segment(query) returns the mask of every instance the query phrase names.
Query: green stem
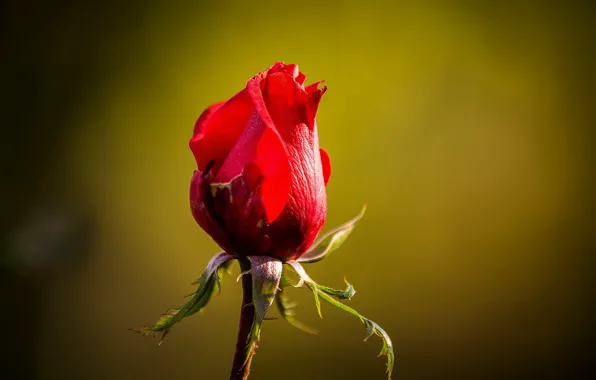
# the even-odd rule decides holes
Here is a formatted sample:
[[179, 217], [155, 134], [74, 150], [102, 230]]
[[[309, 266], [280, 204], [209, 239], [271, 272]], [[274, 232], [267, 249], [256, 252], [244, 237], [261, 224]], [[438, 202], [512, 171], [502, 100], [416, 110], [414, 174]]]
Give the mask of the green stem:
[[[252, 293], [252, 274], [246, 273], [241, 277], [242, 283], [243, 295], [240, 316], [240, 320], [235, 353], [230, 376], [230, 380], [246, 380], [249, 376], [252, 358], [255, 353], [255, 348], [248, 352], [247, 348], [248, 339], [254, 319], [254, 309]], [[239, 257], [238, 261], [240, 265], [240, 269], [242, 273], [250, 271], [250, 261], [243, 257]]]

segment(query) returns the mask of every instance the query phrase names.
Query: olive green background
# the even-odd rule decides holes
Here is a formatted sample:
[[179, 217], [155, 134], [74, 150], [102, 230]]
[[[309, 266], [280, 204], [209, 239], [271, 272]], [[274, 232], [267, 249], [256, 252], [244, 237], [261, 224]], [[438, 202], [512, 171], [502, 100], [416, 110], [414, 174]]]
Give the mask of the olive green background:
[[[179, 305], [218, 247], [195, 223], [188, 208], [189, 183], [195, 164], [187, 145], [196, 118], [208, 104], [231, 97], [254, 75], [277, 61], [299, 64], [309, 82], [325, 79], [328, 87], [318, 113], [321, 145], [331, 154], [332, 174], [328, 189], [327, 230], [353, 217], [366, 202], [368, 213], [344, 246], [325, 261], [306, 267], [313, 278], [323, 284], [341, 288], [344, 275], [358, 290], [350, 305], [385, 328], [395, 342], [395, 379], [572, 379], [593, 370], [593, 306], [594, 198], [594, 62], [593, 13], [587, 4], [435, 2], [368, 1], [344, 2], [187, 2], [150, 1], [77, 3], [5, 2], [2, 14], [2, 163], [1, 234], [7, 266], [2, 273], [3, 372], [16, 379], [226, 379], [231, 364], [240, 304], [240, 286], [235, 281], [237, 265], [205, 312], [176, 326], [162, 346], [126, 329], [154, 322], [165, 309]], [[318, 319], [310, 294], [301, 288], [291, 293], [300, 303], [297, 316], [320, 331], [316, 337], [300, 332], [281, 320], [266, 322], [253, 368], [253, 379], [383, 379], [384, 359], [375, 359], [381, 343], [375, 336], [363, 345], [364, 329], [358, 320], [323, 304], [323, 320]], [[40, 211], [66, 216], [74, 235], [55, 233], [69, 249], [39, 250], [43, 259], [19, 263], [21, 245], [35, 244], [35, 217]], [[52, 218], [44, 225], [54, 237]]]

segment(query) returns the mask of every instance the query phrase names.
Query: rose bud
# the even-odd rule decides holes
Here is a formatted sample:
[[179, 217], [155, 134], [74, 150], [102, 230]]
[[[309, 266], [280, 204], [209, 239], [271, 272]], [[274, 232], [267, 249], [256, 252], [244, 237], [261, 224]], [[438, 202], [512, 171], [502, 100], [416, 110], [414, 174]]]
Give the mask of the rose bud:
[[276, 64], [250, 79], [244, 89], [225, 102], [217, 103], [206, 109], [196, 122], [190, 144], [198, 168], [193, 175], [190, 192], [191, 211], [198, 224], [228, 253], [245, 256], [264, 255], [284, 260], [297, 259], [313, 244], [325, 221], [327, 208], [325, 186], [329, 179], [331, 169], [328, 155], [319, 146], [316, 119], [317, 107], [327, 87], [318, 88], [319, 82], [304, 87], [305, 76], [296, 65]]
[[305, 78], [296, 65], [276, 64], [249, 80], [246, 87], [227, 101], [211, 105], [197, 120], [190, 143], [198, 167], [193, 176], [190, 189], [191, 209], [196, 222], [225, 250], [213, 256], [196, 282], [197, 289], [181, 307], [168, 309], [154, 325], [132, 330], [159, 338], [161, 343], [173, 326], [185, 318], [204, 310], [212, 296], [221, 289], [221, 279], [233, 261], [238, 260], [243, 292], [238, 333], [230, 380], [247, 380], [268, 309], [276, 303], [282, 318], [292, 325], [304, 331], [314, 333], [312, 329], [294, 318], [294, 306], [287, 300], [285, 287], [305, 287], [313, 293], [317, 312], [321, 317], [321, 300], [358, 318], [365, 326], [367, 338], [376, 334], [383, 342], [380, 355], [387, 355], [387, 375], [390, 380], [394, 362], [393, 345], [389, 336], [379, 325], [340, 301], [354, 297], [356, 290], [347, 281], [344, 291], [316, 283], [307, 273], [303, 265], [321, 261], [344, 243], [364, 214], [366, 207], [353, 219], [327, 232], [314, 243], [326, 219], [326, 187], [330, 174], [329, 156], [319, 148], [315, 115], [325, 87], [318, 89], [318, 82], [304, 87]]

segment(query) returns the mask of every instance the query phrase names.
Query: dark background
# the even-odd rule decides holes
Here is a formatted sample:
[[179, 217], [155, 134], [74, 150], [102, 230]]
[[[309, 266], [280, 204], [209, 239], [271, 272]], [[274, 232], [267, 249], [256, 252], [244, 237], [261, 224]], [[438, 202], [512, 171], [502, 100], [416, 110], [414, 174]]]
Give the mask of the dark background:
[[[231, 364], [241, 291], [231, 276], [206, 311], [177, 326], [162, 347], [126, 329], [153, 322], [167, 308], [179, 305], [218, 247], [195, 224], [188, 209], [188, 187], [195, 161], [187, 147], [195, 119], [208, 104], [233, 96], [250, 77], [277, 61], [297, 62], [311, 81], [326, 79], [329, 87], [318, 116], [321, 143], [331, 155], [333, 174], [328, 189], [328, 228], [350, 219], [367, 202], [367, 215], [342, 249], [327, 260], [306, 269], [318, 282], [339, 288], [345, 275], [359, 292], [349, 304], [384, 327], [394, 341], [397, 359], [394, 379], [586, 379], [596, 375], [593, 323], [595, 229], [594, 184], [595, 73], [594, 13], [587, 2], [532, 3], [416, 2], [230, 2], [109, 1], [93, 2], [2, 1], [0, 10], [1, 106], [0, 288], [1, 312], [0, 377], [20, 379], [225, 379]], [[296, 289], [300, 318], [321, 330], [319, 336], [309, 336], [278, 320], [266, 323], [253, 369], [254, 379], [383, 379], [383, 359], [373, 359], [381, 344], [374, 338], [362, 345], [363, 328], [356, 319], [323, 305], [324, 320], [318, 320], [309, 293]]]

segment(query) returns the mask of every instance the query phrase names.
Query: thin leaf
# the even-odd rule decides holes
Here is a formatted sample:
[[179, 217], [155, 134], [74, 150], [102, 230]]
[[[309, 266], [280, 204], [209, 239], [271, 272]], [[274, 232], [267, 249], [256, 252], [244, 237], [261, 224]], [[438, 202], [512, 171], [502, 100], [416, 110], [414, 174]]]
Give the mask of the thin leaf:
[[310, 277], [305, 271], [302, 265], [295, 261], [289, 261], [285, 263], [289, 265], [298, 275], [303, 283], [304, 283], [310, 288], [313, 293], [314, 299], [318, 314], [321, 319], [323, 318], [320, 305], [320, 301], [318, 295], [318, 291], [314, 291], [317, 289], [318, 285], [315, 281], [310, 278]]
[[296, 306], [296, 304], [290, 304], [287, 299], [283, 293], [283, 287], [278, 293], [276, 297], [276, 303], [280, 313], [284, 319], [293, 326], [305, 332], [312, 334], [317, 334], [318, 332], [314, 329], [299, 321], [294, 318], [293, 310]]
[[298, 288], [303, 286], [304, 285], [304, 281], [302, 277], [298, 276], [298, 281], [294, 284], [288, 275], [288, 271], [287, 270], [283, 270], [282, 272], [282, 276], [280, 280], [280, 288], [289, 287], [294, 287]]
[[319, 317], [323, 319], [320, 303], [319, 294], [319, 290], [317, 284], [313, 283], [307, 283], [307, 285], [311, 290], [314, 296], [315, 303]]
[[388, 378], [391, 379], [392, 372], [395, 358], [394, 357], [393, 346], [390, 338], [386, 332], [377, 324], [373, 321], [361, 315], [354, 309], [336, 300], [330, 296], [320, 291], [320, 297], [325, 301], [332, 305], [357, 317], [365, 324], [366, 332], [366, 336], [364, 340], [365, 342], [371, 335], [375, 334], [381, 338], [383, 342], [383, 345], [379, 356], [387, 355], [387, 370]]
[[[339, 299], [350, 299], [354, 296], [356, 292], [354, 287], [344, 278], [344, 280], [347, 286], [345, 290], [339, 290], [329, 287], [317, 284], [306, 272], [301, 264], [295, 261], [290, 261], [286, 263], [298, 274], [301, 282], [297, 287], [301, 287], [299, 286], [304, 282], [308, 284], [313, 284], [320, 290]], [[315, 302], [317, 302], [316, 297], [315, 298]]]
[[200, 285], [206, 283], [209, 278], [223, 265], [225, 264], [224, 268], [227, 269], [232, 262], [228, 262], [236, 256], [225, 252], [221, 252], [213, 257], [209, 262], [206, 268], [200, 277], [195, 281], [191, 284], [196, 284]]
[[160, 318], [152, 327], [146, 326], [139, 329], [130, 329], [145, 335], [160, 336], [160, 344], [161, 344], [173, 326], [184, 318], [194, 314], [202, 310], [210, 300], [216, 290], [221, 288], [220, 276], [223, 274], [230, 264], [230, 260], [236, 256], [225, 253], [220, 253], [212, 258], [207, 267], [197, 282], [198, 286], [197, 290], [191, 295], [192, 297], [188, 302], [179, 308], [170, 309], [164, 314]]
[[320, 312], [320, 298], [328, 303], [360, 319], [365, 325], [366, 332], [365, 341], [374, 334], [380, 337], [383, 342], [382, 348], [379, 356], [387, 355], [387, 372], [389, 380], [394, 366], [394, 357], [393, 346], [390, 338], [386, 332], [377, 324], [373, 321], [361, 315], [354, 309], [342, 303], [333, 297], [342, 298], [343, 296], [354, 295], [355, 291], [353, 287], [346, 281], [348, 285], [346, 290], [340, 291], [327, 287], [319, 285], [315, 282], [310, 277], [306, 272], [301, 264], [295, 261], [288, 261], [287, 264], [303, 279], [307, 286], [313, 293], [317, 308]]
[[363, 217], [367, 206], [363, 206], [360, 212], [356, 217], [337, 228], [327, 233], [314, 244], [312, 248], [301, 256], [297, 261], [304, 263], [312, 263], [320, 261], [326, 257], [326, 256], [340, 247], [347, 239], [354, 229], [359, 220]]

